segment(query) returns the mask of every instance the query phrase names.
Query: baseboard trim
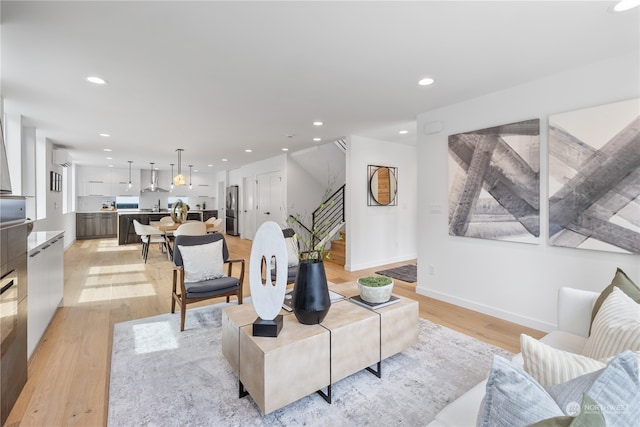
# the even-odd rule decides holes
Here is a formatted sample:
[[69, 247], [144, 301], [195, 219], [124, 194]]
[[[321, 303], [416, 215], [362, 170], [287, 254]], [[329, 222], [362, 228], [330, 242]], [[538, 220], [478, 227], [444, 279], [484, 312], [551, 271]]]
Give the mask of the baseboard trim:
[[550, 332], [557, 329], [557, 325], [531, 318], [483, 304], [481, 304], [455, 296], [418, 286], [416, 289], [416, 293], [432, 298], [459, 306], [514, 323], [541, 331], [546, 332]]
[[411, 261], [416, 259], [416, 256], [408, 256], [404, 257], [400, 257], [391, 259], [383, 260], [379, 260], [371, 262], [356, 264], [345, 264], [345, 270], [351, 272], [362, 270], [375, 267], [381, 267], [385, 265], [390, 264], [401, 262], [406, 262]]

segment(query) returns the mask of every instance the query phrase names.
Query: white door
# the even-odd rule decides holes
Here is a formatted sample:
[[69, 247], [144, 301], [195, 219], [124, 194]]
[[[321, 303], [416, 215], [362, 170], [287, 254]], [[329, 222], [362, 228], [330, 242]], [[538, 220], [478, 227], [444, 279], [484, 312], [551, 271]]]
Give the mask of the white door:
[[224, 181], [218, 181], [217, 203], [218, 217], [223, 219], [222, 228], [226, 230], [226, 214], [225, 210], [226, 190]]
[[253, 176], [242, 177], [242, 189], [241, 206], [239, 207], [241, 224], [240, 229], [242, 238], [252, 240], [255, 234], [254, 210], [252, 209], [254, 201], [253, 198]]
[[267, 221], [273, 221], [283, 226], [284, 224], [282, 205], [282, 179], [280, 171], [259, 175], [257, 177], [256, 183], [257, 187], [256, 212], [256, 230], [263, 223]]

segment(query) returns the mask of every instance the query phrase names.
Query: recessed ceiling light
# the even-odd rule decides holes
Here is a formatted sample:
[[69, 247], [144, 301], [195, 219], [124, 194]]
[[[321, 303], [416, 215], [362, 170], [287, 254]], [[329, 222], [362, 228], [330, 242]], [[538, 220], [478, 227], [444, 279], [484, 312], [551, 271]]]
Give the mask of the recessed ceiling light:
[[434, 80], [431, 78], [424, 78], [420, 80], [419, 80], [418, 84], [422, 86], [425, 86], [430, 85], [434, 83]]
[[408, 132], [408, 130], [401, 130], [400, 129], [399, 134], [407, 134]]
[[194, 169], [193, 172], [196, 173], [198, 172], [198, 169]]
[[312, 139], [314, 140], [313, 141], [317, 142], [321, 141], [321, 138], [317, 137], [316, 137]]
[[104, 137], [110, 137], [110, 134], [104, 133], [100, 133], [99, 136]]
[[321, 121], [314, 121], [313, 124], [315, 126], [322, 126], [323, 124], [323, 122]]
[[288, 148], [282, 148], [282, 151], [288, 151]]
[[107, 160], [112, 160], [112, 157], [106, 157]]
[[617, 3], [612, 9], [616, 12], [621, 12], [629, 10], [635, 7], [636, 7], [640, 6], [640, 0], [622, 0]]
[[253, 151], [250, 149], [245, 149], [245, 152], [250, 153]]
[[206, 166], [210, 167], [213, 167], [213, 164], [209, 164]]
[[224, 158], [220, 160], [224, 161], [222, 162], [226, 162], [229, 160], [225, 158]]
[[106, 80], [96, 76], [90, 76], [86, 78], [86, 80], [92, 83], [100, 85], [104, 85], [107, 83]]
[[108, 167], [112, 168], [115, 166], [111, 164], [109, 165], [108, 166]]

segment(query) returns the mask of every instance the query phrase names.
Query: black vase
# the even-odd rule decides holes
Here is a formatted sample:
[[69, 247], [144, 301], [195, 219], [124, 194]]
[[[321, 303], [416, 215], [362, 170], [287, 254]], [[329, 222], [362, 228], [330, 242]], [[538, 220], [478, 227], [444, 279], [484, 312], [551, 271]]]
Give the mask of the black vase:
[[309, 259], [311, 260], [301, 260], [299, 264], [298, 271], [293, 291], [292, 300], [292, 306], [294, 314], [300, 323], [309, 325], [321, 323], [328, 312], [331, 304], [323, 260]]

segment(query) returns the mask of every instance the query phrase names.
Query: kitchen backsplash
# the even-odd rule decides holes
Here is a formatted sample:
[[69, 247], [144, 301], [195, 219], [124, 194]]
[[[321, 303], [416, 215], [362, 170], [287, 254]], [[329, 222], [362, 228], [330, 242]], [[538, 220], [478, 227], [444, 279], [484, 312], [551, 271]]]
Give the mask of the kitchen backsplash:
[[[109, 206], [116, 203], [114, 197], [87, 196], [81, 196], [77, 198], [77, 211], [81, 212], [92, 211], [100, 211], [104, 203]], [[169, 193], [141, 193], [139, 200], [139, 209], [152, 209], [160, 202], [159, 209], [168, 209], [168, 198], [173, 196]], [[197, 209], [198, 203], [201, 209], [217, 209], [216, 203], [216, 199], [212, 197], [190, 197], [185, 200], [189, 205], [191, 209]]]
[[115, 197], [90, 196], [84, 197], [77, 197], [77, 211], [81, 212], [90, 211], [100, 211], [103, 205], [110, 206], [115, 203]]

